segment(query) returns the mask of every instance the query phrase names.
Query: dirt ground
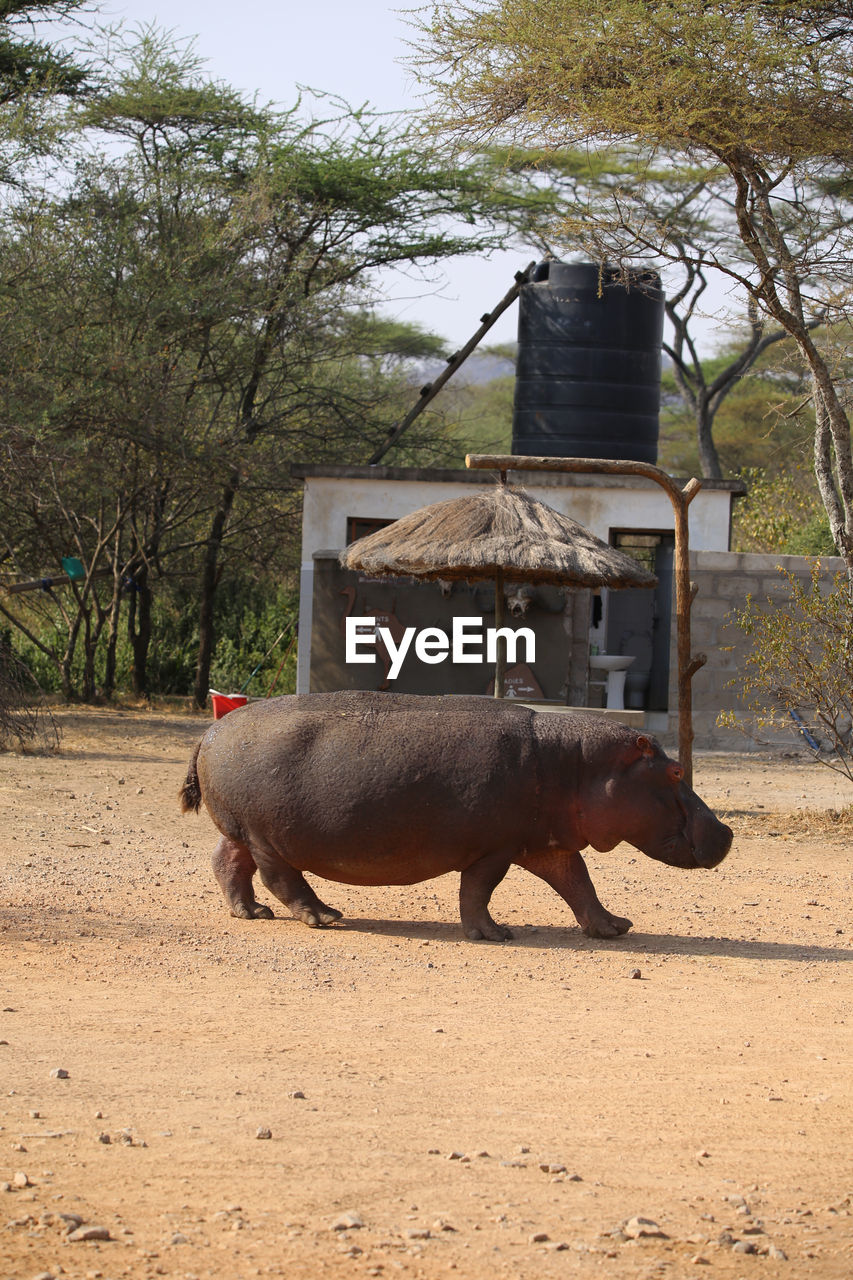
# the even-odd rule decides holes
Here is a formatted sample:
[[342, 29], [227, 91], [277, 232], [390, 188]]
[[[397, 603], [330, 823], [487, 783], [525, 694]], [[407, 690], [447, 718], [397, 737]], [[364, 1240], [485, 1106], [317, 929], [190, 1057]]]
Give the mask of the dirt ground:
[[326, 886], [326, 899], [346, 913], [340, 926], [315, 932], [289, 918], [245, 921], [229, 917], [207, 866], [215, 835], [207, 815], [181, 817], [175, 797], [203, 719], [117, 710], [62, 712], [63, 750], [55, 757], [0, 756], [0, 1279], [103, 1278], [383, 1277], [556, 1278], [567, 1276], [849, 1279], [853, 1273], [853, 938], [849, 825], [830, 814], [853, 799], [850, 783], [802, 758], [699, 755], [696, 788], [736, 828], [734, 850], [717, 870], [685, 872], [654, 863], [626, 846], [587, 859], [604, 905], [636, 922], [624, 939], [585, 940], [564, 903], [540, 881], [516, 868], [493, 895], [492, 914], [516, 931], [510, 944], [467, 943], [458, 924], [455, 875], [404, 890]]

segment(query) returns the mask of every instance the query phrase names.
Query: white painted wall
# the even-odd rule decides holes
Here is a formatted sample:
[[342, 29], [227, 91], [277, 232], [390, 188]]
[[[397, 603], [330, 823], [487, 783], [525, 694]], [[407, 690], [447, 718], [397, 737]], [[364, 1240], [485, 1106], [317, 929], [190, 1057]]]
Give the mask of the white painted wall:
[[[302, 566], [310, 567], [314, 551], [322, 549], [342, 549], [346, 544], [346, 522], [349, 517], [396, 519], [423, 506], [493, 488], [494, 481], [490, 479], [477, 486], [465, 482], [417, 481], [358, 478], [308, 477], [304, 482]], [[669, 530], [673, 528], [672, 504], [664, 491], [652, 482], [641, 482], [635, 487], [595, 484], [565, 486], [531, 482], [522, 486], [533, 496], [575, 520], [607, 543], [611, 528]], [[690, 550], [729, 551], [729, 513], [731, 492], [705, 489], [695, 497], [689, 509]]]

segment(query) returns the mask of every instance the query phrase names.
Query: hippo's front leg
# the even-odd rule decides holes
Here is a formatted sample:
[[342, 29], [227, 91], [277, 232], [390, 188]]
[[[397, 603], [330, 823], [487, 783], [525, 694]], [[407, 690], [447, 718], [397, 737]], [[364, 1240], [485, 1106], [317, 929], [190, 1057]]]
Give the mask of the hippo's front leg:
[[466, 937], [471, 940], [507, 941], [512, 939], [512, 933], [508, 928], [498, 925], [492, 918], [488, 910], [488, 904], [493, 890], [505, 875], [511, 863], [511, 858], [501, 852], [481, 857], [461, 873], [459, 900], [461, 921]]
[[568, 903], [575, 915], [582, 930], [586, 936], [596, 938], [611, 938], [625, 933], [632, 927], [632, 921], [614, 915], [605, 908], [598, 898], [583, 857], [576, 851], [550, 850], [539, 854], [526, 856], [519, 860], [519, 864], [548, 883]]

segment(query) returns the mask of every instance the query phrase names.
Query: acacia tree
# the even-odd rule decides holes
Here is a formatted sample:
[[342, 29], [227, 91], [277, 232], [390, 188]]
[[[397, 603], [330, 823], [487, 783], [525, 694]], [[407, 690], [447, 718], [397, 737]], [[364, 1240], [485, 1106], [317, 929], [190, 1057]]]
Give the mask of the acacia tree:
[[[710, 478], [723, 479], [723, 469], [714, 435], [714, 423], [721, 405], [764, 352], [788, 335], [782, 327], [768, 327], [753, 298], [748, 298], [745, 315], [728, 328], [725, 362], [715, 361], [713, 376], [697, 347], [697, 324], [702, 318], [706, 292], [715, 272], [706, 247], [725, 235], [731, 212], [727, 206], [718, 209], [701, 169], [640, 163], [636, 150], [611, 148], [595, 151], [549, 151], [514, 148], [490, 153], [497, 173], [511, 173], [531, 185], [540, 197], [519, 211], [518, 230], [548, 255], [556, 257], [575, 250], [594, 258], [608, 253], [609, 245], [603, 242], [601, 227], [630, 223], [635, 240], [644, 239], [642, 251], [648, 265], [665, 272], [665, 310], [672, 329], [671, 341], [664, 340], [663, 349], [670, 359], [676, 388], [694, 422], [701, 475]], [[667, 225], [667, 254], [660, 254], [641, 229], [651, 224], [656, 230]], [[823, 322], [822, 310], [808, 321], [813, 329]]]
[[[557, 148], [631, 146], [637, 150], [639, 189], [646, 166], [697, 166], [716, 207], [729, 209], [728, 224], [703, 243], [695, 265], [708, 264], [738, 284], [761, 312], [793, 338], [811, 374], [815, 407], [815, 472], [836, 543], [853, 572], [853, 467], [849, 421], [836, 380], [811, 331], [816, 309], [834, 319], [847, 303], [851, 281], [851, 206], [848, 174], [853, 152], [853, 104], [850, 75], [853, 17], [845, 0], [728, 0], [700, 5], [685, 0], [500, 0], [484, 4], [442, 3], [423, 24], [422, 67], [438, 98], [438, 118], [448, 130], [469, 139], [506, 138]], [[614, 209], [595, 226], [602, 253], [621, 261], [651, 251], [665, 260], [680, 261], [680, 249], [667, 222], [644, 200], [645, 221], [628, 192], [625, 209]]]
[[[153, 31], [114, 52], [111, 72], [75, 113], [79, 126], [121, 143], [83, 142], [68, 193], [10, 210], [2, 243], [6, 288], [0, 287], [0, 389], [7, 422], [27, 422], [36, 455], [45, 458], [70, 436], [99, 451], [107, 487], [120, 499], [114, 539], [122, 578], [132, 581], [127, 611], [137, 670], [150, 640], [152, 582], [172, 560], [197, 576], [198, 630], [197, 702], [205, 702], [214, 643], [214, 606], [227, 548], [270, 564], [273, 535], [288, 543], [297, 496], [288, 472], [293, 457], [360, 461], [386, 435], [402, 381], [378, 352], [400, 350], [401, 333], [367, 321], [358, 308], [369, 300], [366, 279], [379, 266], [416, 264], [500, 240], [503, 210], [514, 197], [485, 185], [477, 168], [439, 163], [400, 126], [324, 101], [326, 119], [306, 119], [303, 107], [287, 112], [256, 108], [226, 87], [206, 80], [191, 52]], [[111, 637], [121, 601], [116, 595], [108, 617]], [[85, 511], [95, 495], [81, 487], [76, 494]], [[451, 217], [469, 219], [463, 232], [449, 229]], [[106, 559], [106, 547], [91, 541], [92, 553]], [[16, 491], [8, 489], [3, 500], [15, 510]]]
[[4, 0], [0, 10], [0, 183], [18, 185], [23, 173], [35, 157], [49, 153], [55, 145], [61, 118], [53, 109], [57, 101], [80, 94], [87, 86], [87, 70], [67, 51], [34, 36], [34, 23], [67, 18], [86, 11], [87, 0]]
[[[192, 376], [192, 398], [206, 409], [205, 444], [215, 447], [220, 465], [210, 472], [216, 495], [204, 541], [199, 584], [199, 656], [194, 697], [201, 706], [206, 700], [213, 643], [214, 603], [224, 541], [235, 515], [235, 504], [260, 439], [270, 436], [311, 448], [311, 434], [324, 447], [362, 457], [371, 422], [322, 414], [312, 422], [312, 410], [328, 398], [309, 366], [324, 367], [313, 333], [328, 334], [336, 315], [359, 299], [366, 282], [378, 268], [433, 262], [456, 253], [492, 247], [502, 239], [505, 211], [513, 197], [484, 185], [478, 166], [451, 166], [430, 156], [421, 140], [400, 124], [323, 100], [326, 118], [306, 121], [303, 109], [258, 111], [205, 81], [190, 54], [177, 52], [151, 33], [126, 55], [126, 70], [84, 107], [83, 122], [125, 139], [137, 187], [156, 206], [161, 253], [186, 277], [188, 217], [197, 249], [188, 258], [204, 257], [198, 268], [200, 297], [187, 293], [184, 321], [196, 334], [196, 361]], [[451, 219], [466, 221], [464, 233], [452, 229]]]

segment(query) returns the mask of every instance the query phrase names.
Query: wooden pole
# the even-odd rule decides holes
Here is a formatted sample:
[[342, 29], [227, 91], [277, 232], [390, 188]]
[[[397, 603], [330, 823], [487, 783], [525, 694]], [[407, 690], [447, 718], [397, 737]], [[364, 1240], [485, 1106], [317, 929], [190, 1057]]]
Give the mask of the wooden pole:
[[[5, 590], [10, 594], [41, 590], [47, 591], [57, 586], [67, 586], [75, 580], [70, 578], [66, 573], [59, 575], [46, 576], [36, 580], [30, 580], [3, 586]], [[100, 569], [93, 572], [89, 577], [113, 577], [113, 569]], [[82, 578], [77, 580], [83, 582]]]
[[507, 638], [499, 632], [505, 625], [504, 569], [499, 568], [496, 573], [495, 600], [495, 626], [499, 633], [497, 639], [496, 664], [494, 690], [494, 698], [501, 698], [505, 697], [505, 681], [507, 658]]
[[517, 455], [467, 455], [466, 466], [471, 469], [496, 470], [504, 474], [508, 471], [538, 471], [589, 474], [637, 475], [653, 480], [668, 493], [674, 512], [676, 633], [679, 762], [684, 770], [686, 783], [692, 785], [692, 678], [708, 659], [704, 654], [692, 655], [690, 612], [696, 589], [689, 576], [689, 504], [701, 488], [701, 481], [693, 477], [682, 489], [672, 477], [653, 464], [629, 460], [545, 457]]

